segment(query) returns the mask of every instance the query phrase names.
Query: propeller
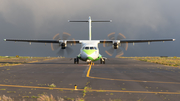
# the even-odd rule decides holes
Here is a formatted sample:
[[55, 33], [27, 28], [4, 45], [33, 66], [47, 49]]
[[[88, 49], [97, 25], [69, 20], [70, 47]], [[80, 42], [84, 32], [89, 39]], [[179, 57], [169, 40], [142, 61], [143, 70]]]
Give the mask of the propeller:
[[[53, 39], [56, 40], [63, 40], [63, 42], [61, 43], [51, 43], [51, 47], [52, 51], [59, 49], [60, 50], [56, 53], [59, 54], [60, 56], [64, 56], [66, 50], [66, 52], [69, 56], [73, 51], [70, 47], [67, 47], [67, 43], [64, 41], [66, 40], [72, 35], [66, 32], [63, 32], [62, 36], [61, 38], [59, 33], [54, 36]], [[74, 38], [73, 40], [75, 40]], [[75, 46], [75, 43], [74, 44]]]
[[[112, 44], [108, 44], [107, 42], [107, 45], [104, 41], [103, 46], [103, 47], [107, 47], [111, 46], [111, 48], [105, 51], [109, 56], [112, 56], [114, 54], [114, 50], [116, 50], [116, 57], [119, 57], [123, 55], [124, 54], [123, 50], [126, 50], [127, 52], [128, 47], [128, 43], [118, 43], [116, 42]], [[121, 33], [119, 33], [115, 38], [115, 32], [111, 32], [113, 33], [108, 34], [108, 38], [111, 40], [117, 40], [126, 39], [126, 37]]]

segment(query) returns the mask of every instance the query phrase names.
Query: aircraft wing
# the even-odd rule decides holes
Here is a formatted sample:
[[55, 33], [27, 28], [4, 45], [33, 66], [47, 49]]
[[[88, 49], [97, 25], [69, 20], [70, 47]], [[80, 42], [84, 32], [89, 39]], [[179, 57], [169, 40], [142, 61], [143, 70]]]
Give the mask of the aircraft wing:
[[120, 43], [134, 43], [147, 42], [157, 42], [170, 41], [175, 41], [175, 39], [123, 39], [121, 40], [100, 40], [100, 43], [113, 43], [115, 41], [120, 41]]
[[21, 42], [30, 42], [43, 43], [61, 43], [65, 41], [66, 42], [69, 44], [74, 43], [80, 43], [79, 40], [57, 40], [49, 39], [51, 40], [47, 39], [4, 39], [4, 41], [8, 41]]
[[[75, 43], [73, 44], [80, 43], [81, 43], [81, 40], [60, 40], [46, 39], [4, 39], [4, 41], [8, 41], [21, 42], [29, 42], [44, 43], [60, 43], [67, 42], [65, 43], [70, 44], [73, 43], [71, 44]], [[171, 41], [175, 41], [175, 39], [123, 39], [121, 40], [100, 40], [100, 43], [113, 43], [114, 41], [117, 42], [115, 41], [120, 41], [120, 43], [133, 43], [148, 42], [156, 42]], [[87, 41], [89, 41], [88, 39]]]

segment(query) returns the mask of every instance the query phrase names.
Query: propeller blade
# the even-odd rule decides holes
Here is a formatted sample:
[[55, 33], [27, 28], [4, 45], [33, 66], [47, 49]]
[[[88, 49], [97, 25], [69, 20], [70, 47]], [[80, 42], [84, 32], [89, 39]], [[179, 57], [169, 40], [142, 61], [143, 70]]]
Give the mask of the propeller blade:
[[128, 42], [124, 43], [122, 43], [121, 46], [122, 47], [127, 51], [128, 47]]
[[[67, 55], [69, 55], [74, 51], [69, 47], [64, 48], [66, 49], [61, 49], [60, 46], [61, 48], [61, 44], [59, 43], [51, 43], [51, 48], [53, 51], [57, 49], [60, 48], [59, 51], [57, 53], [58, 55], [63, 56], [64, 56], [65, 50], [66, 50]], [[61, 41], [62, 40], [66, 40], [72, 35], [66, 32], [63, 32], [62, 37]], [[60, 40], [60, 38], [59, 33], [57, 34], [52, 38], [55, 40]], [[76, 45], [75, 39], [73, 38], [72, 40], [74, 41], [74, 45]]]
[[66, 51], [68, 55], [72, 54], [73, 51], [72, 48], [68, 47], [66, 47]]
[[[52, 51], [53, 51], [59, 48], [61, 46], [59, 44], [55, 44], [51, 43], [51, 47]], [[58, 32], [53, 38], [53, 39], [58, 40], [60, 39], [59, 34]]]
[[120, 32], [117, 36], [116, 40], [117, 38], [117, 40], [126, 39], [126, 37], [121, 33]]
[[62, 35], [63, 39], [63, 40], [67, 40], [69, 37], [70, 36], [72, 35], [66, 32], [63, 32], [63, 37]]
[[61, 56], [64, 56], [64, 50], [66, 49], [60, 49], [57, 54]]
[[115, 40], [115, 32], [111, 32], [113, 33], [108, 34], [108, 38], [111, 40]]
[[75, 39], [73, 38], [72, 40], [74, 41], [74, 45], [76, 45]]
[[114, 50], [115, 49], [111, 48], [106, 51], [105, 52], [110, 56], [112, 56], [114, 52]]
[[[123, 55], [124, 53], [122, 49], [123, 47], [127, 52], [128, 46], [128, 42], [124, 43], [120, 43], [118, 44], [119, 48], [115, 49], [113, 48], [113, 47], [106, 51], [105, 52], [110, 56], [112, 56], [114, 52], [114, 50], [116, 50], [116, 55], [117, 53], [116, 57], [119, 57]], [[108, 34], [108, 38], [111, 40], [117, 40], [126, 39], [126, 37], [121, 33], [118, 34], [116, 38], [115, 37], [115, 32], [111, 32], [113, 33]], [[108, 45], [108, 44], [103, 43], [103, 47], [109, 46]]]
[[104, 39], [103, 46], [104, 47], [106, 47], [106, 42], [105, 44], [106, 39]]
[[[128, 43], [120, 43], [119, 46], [123, 48], [127, 51], [128, 47]], [[119, 33], [117, 37], [117, 40], [126, 39], [126, 37], [121, 33]]]
[[57, 50], [60, 46], [60, 44], [56, 43], [51, 43], [51, 47], [52, 51]]
[[53, 39], [58, 40], [60, 39], [59, 33], [57, 33], [53, 38]]
[[125, 53], [119, 48], [117, 49], [116, 50], [116, 55], [117, 53], [116, 57], [119, 57], [123, 55]]

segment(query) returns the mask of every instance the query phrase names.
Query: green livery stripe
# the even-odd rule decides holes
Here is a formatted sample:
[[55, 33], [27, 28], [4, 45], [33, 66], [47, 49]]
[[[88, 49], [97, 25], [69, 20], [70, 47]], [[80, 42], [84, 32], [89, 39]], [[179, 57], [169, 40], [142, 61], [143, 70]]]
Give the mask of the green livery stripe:
[[102, 57], [99, 53], [99, 57], [94, 60], [95, 61], [96, 61], [102, 58]]
[[94, 59], [92, 57], [88, 57], [88, 59], [93, 61]]
[[96, 61], [102, 58], [102, 57], [99, 53], [99, 57], [95, 59], [94, 59], [91, 57], [86, 58], [92, 61]]
[[90, 55], [96, 51], [97, 50], [82, 50], [88, 55]]

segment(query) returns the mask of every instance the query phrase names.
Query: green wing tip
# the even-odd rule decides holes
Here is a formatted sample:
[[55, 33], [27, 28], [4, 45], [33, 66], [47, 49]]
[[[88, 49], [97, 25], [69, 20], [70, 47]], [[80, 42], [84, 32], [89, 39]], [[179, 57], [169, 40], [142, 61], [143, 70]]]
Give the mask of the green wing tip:
[[3, 40], [6, 41], [6, 39]]

